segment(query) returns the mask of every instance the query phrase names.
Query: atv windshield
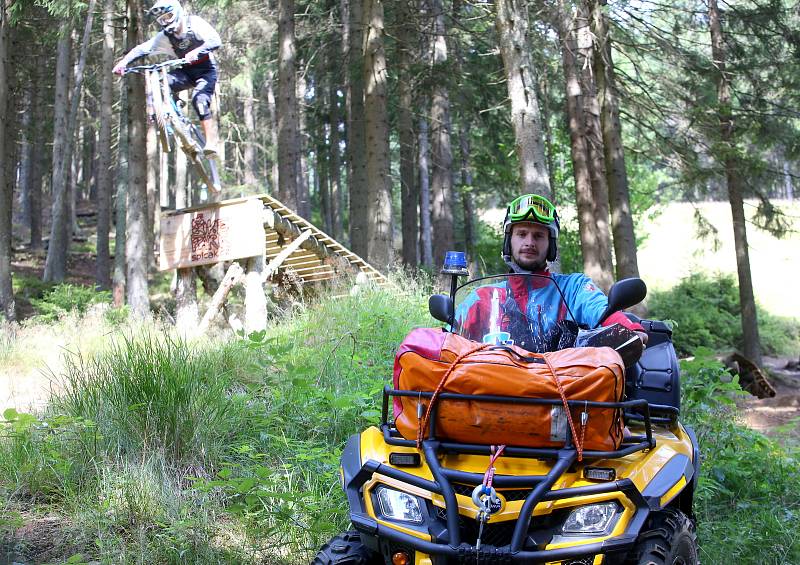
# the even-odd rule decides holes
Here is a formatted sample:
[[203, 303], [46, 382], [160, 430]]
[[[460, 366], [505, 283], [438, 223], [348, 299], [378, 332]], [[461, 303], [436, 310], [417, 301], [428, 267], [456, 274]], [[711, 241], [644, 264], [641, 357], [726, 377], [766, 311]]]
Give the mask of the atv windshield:
[[457, 290], [455, 298], [455, 314], [452, 328], [453, 332], [476, 342], [503, 345], [517, 345], [528, 351], [539, 353], [572, 347], [578, 330], [567, 307], [560, 288], [550, 277], [538, 275], [507, 274], [469, 281]]

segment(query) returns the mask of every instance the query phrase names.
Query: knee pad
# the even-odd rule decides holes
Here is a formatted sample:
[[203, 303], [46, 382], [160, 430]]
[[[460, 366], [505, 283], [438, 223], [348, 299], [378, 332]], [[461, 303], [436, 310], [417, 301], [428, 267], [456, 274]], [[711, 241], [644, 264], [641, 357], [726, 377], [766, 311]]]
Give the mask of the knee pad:
[[192, 98], [192, 102], [200, 121], [210, 119], [212, 115], [211, 108], [211, 96], [204, 92], [199, 92]]

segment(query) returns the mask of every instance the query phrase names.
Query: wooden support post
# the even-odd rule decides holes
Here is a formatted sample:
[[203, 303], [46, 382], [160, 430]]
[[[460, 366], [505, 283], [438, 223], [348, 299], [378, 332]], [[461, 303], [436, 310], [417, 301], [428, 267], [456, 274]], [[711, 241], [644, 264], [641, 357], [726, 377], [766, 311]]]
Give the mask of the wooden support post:
[[267, 319], [267, 304], [263, 286], [264, 256], [259, 256], [250, 258], [247, 263], [247, 273], [245, 277], [245, 314], [244, 329], [246, 334], [266, 329]]
[[311, 237], [312, 233], [310, 230], [305, 230], [293, 241], [280, 252], [264, 269], [262, 275], [262, 281], [268, 280], [277, 270], [284, 261], [296, 250], [303, 245], [304, 242]]
[[175, 321], [178, 332], [184, 337], [188, 337], [194, 334], [198, 327], [199, 311], [197, 300], [195, 272], [193, 268], [185, 268], [183, 269], [177, 269], [177, 278], [175, 292], [176, 304]]
[[222, 282], [214, 294], [209, 307], [198, 327], [198, 333], [202, 333], [206, 331], [210, 323], [219, 312], [227, 296], [234, 284], [238, 282], [243, 274], [243, 268], [235, 261], [228, 269]]

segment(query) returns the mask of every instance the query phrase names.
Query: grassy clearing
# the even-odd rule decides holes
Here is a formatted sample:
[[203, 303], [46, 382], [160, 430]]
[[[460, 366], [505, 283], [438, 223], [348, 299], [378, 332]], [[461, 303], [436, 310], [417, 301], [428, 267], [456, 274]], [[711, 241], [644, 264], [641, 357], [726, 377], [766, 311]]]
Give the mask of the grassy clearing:
[[[295, 305], [290, 315], [276, 321], [269, 331], [243, 340], [185, 343], [153, 326], [115, 335], [105, 347], [90, 354], [70, 353], [55, 376], [58, 388], [46, 411], [33, 415], [7, 410], [0, 445], [0, 490], [12, 505], [7, 512], [33, 527], [47, 518], [37, 512], [47, 507], [57, 513], [69, 535], [52, 538], [66, 556], [82, 553], [83, 557], [127, 563], [231, 562], [304, 563], [331, 534], [344, 526], [344, 502], [336, 481], [339, 451], [347, 436], [377, 419], [376, 398], [391, 374], [394, 347], [413, 325], [431, 323], [424, 309], [426, 295], [414, 281], [400, 280], [404, 293], [366, 290], [354, 296]], [[19, 554], [35, 560], [35, 543], [11, 535], [11, 527], [5, 533], [5, 546], [17, 542]]]
[[[32, 561], [47, 554], [22, 530], [40, 533], [46, 524], [56, 523], [60, 536], [50, 536], [50, 555], [117, 563], [265, 563], [287, 565], [306, 563], [325, 540], [346, 526], [346, 505], [337, 480], [338, 455], [347, 437], [377, 420], [379, 391], [390, 378], [395, 348], [412, 326], [432, 324], [425, 307], [430, 290], [406, 278], [397, 282], [405, 292], [370, 290], [336, 299], [323, 297], [298, 305], [272, 321], [269, 331], [244, 339], [183, 342], [156, 324], [113, 334], [90, 353], [70, 353], [56, 372], [59, 387], [47, 409], [32, 415], [7, 410], [0, 434], [0, 491], [7, 502], [0, 516], [0, 550], [16, 544], [15, 553]], [[771, 563], [800, 562], [799, 479], [795, 456], [758, 434], [739, 426], [725, 399], [737, 389], [700, 349], [696, 361], [684, 365], [684, 419], [696, 426], [705, 458], [696, 507], [704, 562]]]

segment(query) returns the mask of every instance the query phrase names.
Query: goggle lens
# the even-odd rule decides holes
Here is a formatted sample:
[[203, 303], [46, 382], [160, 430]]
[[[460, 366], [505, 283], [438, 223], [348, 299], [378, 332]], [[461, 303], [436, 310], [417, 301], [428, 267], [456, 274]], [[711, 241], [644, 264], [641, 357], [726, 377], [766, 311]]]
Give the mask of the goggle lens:
[[512, 221], [521, 221], [533, 214], [540, 222], [549, 223], [553, 222], [555, 217], [555, 206], [545, 198], [538, 195], [529, 194], [521, 196], [512, 202], [510, 206], [510, 217]]
[[157, 17], [157, 21], [159, 25], [164, 26], [168, 25], [173, 22], [175, 18], [175, 14], [172, 12], [168, 12], [162, 14]]

